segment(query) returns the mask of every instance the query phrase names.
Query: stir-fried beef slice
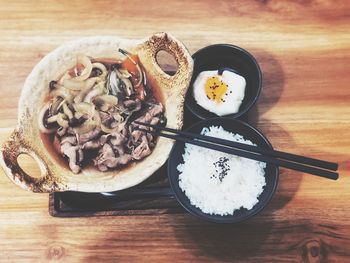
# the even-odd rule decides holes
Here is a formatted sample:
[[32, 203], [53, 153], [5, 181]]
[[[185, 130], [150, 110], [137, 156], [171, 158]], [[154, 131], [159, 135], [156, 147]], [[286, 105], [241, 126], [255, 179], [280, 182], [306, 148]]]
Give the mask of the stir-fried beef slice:
[[79, 165], [83, 159], [83, 153], [81, 149], [77, 146], [73, 146], [68, 142], [67, 142], [61, 145], [61, 151], [69, 160], [69, 166], [73, 173], [79, 173], [81, 169], [80, 165]]
[[124, 154], [125, 152], [124, 147], [121, 145], [112, 145], [113, 150], [116, 155], [116, 156], [120, 156]]
[[72, 144], [70, 145], [75, 145], [77, 144], [77, 140], [76, 136], [68, 135], [70, 136], [65, 136], [61, 138], [61, 144], [68, 143]]
[[104, 112], [100, 111], [99, 114], [101, 118], [101, 121], [104, 125], [109, 126], [110, 126], [110, 125], [114, 120], [113, 116], [106, 112]]
[[132, 160], [132, 156], [128, 154], [124, 154], [116, 158], [110, 158], [106, 160], [105, 160], [103, 164], [110, 168], [115, 168], [121, 165], [125, 165], [126, 164]]
[[161, 103], [157, 104], [155, 104], [150, 108], [148, 112], [150, 113], [152, 117], [154, 117], [162, 113], [163, 111], [163, 107]]
[[102, 135], [99, 139], [99, 143], [100, 141], [101, 146], [105, 144], [108, 140], [110, 138], [111, 134], [104, 134], [106, 135]]
[[107, 171], [109, 167], [110, 168], [115, 168], [120, 165], [124, 165], [131, 161], [132, 159], [131, 155], [125, 154], [124, 155], [124, 150], [123, 146], [119, 145], [112, 145], [112, 147], [109, 143], [105, 143], [101, 149], [99, 151], [99, 155], [95, 158], [94, 163], [97, 168], [102, 171]]
[[142, 136], [145, 134], [143, 131], [138, 130], [134, 130], [133, 132], [132, 130], [131, 136], [133, 143], [136, 143], [141, 137]]
[[102, 171], [104, 171], [108, 170], [108, 168], [105, 163], [106, 161], [112, 158], [115, 158], [115, 155], [113, 150], [111, 146], [107, 143], [105, 144], [104, 144], [102, 148], [100, 148], [98, 156], [94, 159], [94, 163], [97, 168]]
[[110, 141], [112, 145], [121, 145], [128, 140], [127, 139], [122, 133], [114, 132], [116, 133], [112, 133], [110, 137]]
[[147, 137], [144, 135], [141, 140], [140, 146], [139, 144], [131, 154], [134, 160], [140, 160], [147, 156], [151, 153], [150, 146], [149, 148]]
[[125, 101], [124, 100], [123, 104], [127, 109], [128, 107], [129, 112], [132, 113], [140, 110], [142, 106], [141, 100], [137, 99], [133, 100], [130, 99]]
[[[163, 108], [162, 104], [155, 104], [149, 108], [145, 114], [135, 120], [146, 123], [154, 125], [159, 123], [160, 122], [160, 118], [158, 117], [157, 116], [163, 112]], [[148, 127], [140, 125], [134, 124], [133, 123], [134, 127], [139, 127], [144, 129], [148, 129]]]
[[160, 121], [161, 120], [157, 117], [153, 117], [150, 122], [151, 125], [155, 125], [159, 123]]
[[96, 138], [97, 137], [101, 134], [101, 129], [97, 128], [93, 130], [84, 134], [81, 134], [79, 137], [79, 143], [82, 144], [86, 143], [86, 142]]

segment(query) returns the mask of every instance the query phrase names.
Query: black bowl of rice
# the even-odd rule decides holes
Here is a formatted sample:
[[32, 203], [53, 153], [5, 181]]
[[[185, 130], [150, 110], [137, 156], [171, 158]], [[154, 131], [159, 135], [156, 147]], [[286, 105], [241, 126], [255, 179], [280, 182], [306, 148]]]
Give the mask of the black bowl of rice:
[[[168, 175], [171, 187], [177, 199], [182, 206], [193, 215], [205, 220], [218, 223], [237, 223], [252, 217], [264, 209], [271, 199], [277, 187], [279, 175], [278, 167], [272, 164], [260, 162], [192, 145], [177, 141], [173, 148], [168, 161]], [[262, 133], [247, 123], [231, 118], [220, 117], [201, 121], [188, 128], [186, 131], [254, 145], [273, 149], [271, 145]]]

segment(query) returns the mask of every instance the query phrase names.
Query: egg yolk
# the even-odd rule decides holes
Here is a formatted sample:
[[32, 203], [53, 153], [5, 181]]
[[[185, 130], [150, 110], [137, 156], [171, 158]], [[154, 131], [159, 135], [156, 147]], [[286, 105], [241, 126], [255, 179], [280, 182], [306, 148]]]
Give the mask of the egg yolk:
[[218, 103], [224, 102], [223, 96], [226, 92], [228, 88], [227, 84], [220, 80], [218, 76], [215, 76], [208, 78], [205, 85], [205, 92], [208, 99], [216, 101]]

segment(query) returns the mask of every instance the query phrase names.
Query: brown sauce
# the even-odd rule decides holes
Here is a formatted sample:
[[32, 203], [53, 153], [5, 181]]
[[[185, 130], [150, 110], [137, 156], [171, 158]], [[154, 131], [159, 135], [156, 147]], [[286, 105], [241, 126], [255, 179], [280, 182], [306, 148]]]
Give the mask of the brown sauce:
[[65, 168], [69, 169], [68, 161], [59, 153], [57, 152], [53, 146], [54, 134], [55, 133], [49, 134], [47, 134], [40, 132], [40, 137], [45, 147], [49, 153], [54, 159], [58, 164]]

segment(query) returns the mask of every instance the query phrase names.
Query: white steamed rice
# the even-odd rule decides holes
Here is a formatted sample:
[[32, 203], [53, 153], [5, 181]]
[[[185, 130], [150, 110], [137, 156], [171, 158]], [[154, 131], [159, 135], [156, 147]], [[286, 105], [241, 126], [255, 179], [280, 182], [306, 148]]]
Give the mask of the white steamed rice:
[[[177, 168], [179, 172], [179, 186], [189, 199], [192, 204], [207, 214], [226, 215], [233, 215], [234, 211], [238, 210], [242, 207], [250, 210], [258, 202], [258, 198], [266, 184], [264, 173], [265, 163], [252, 160], [189, 144], [185, 144], [185, 152], [183, 156], [184, 163], [179, 164]], [[201, 134], [247, 144], [254, 145], [251, 141], [245, 139], [240, 135], [229, 132], [220, 127], [211, 126], [202, 130]]]

